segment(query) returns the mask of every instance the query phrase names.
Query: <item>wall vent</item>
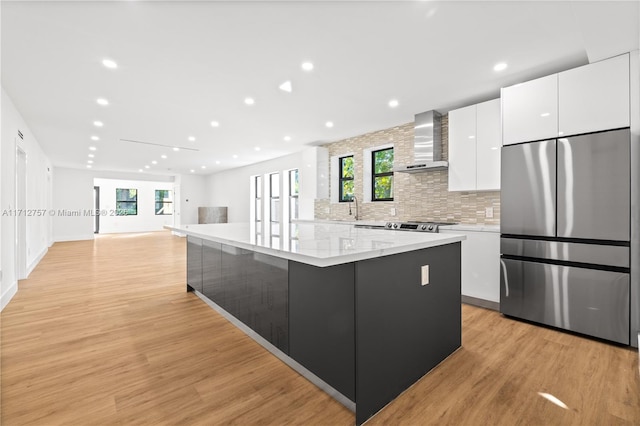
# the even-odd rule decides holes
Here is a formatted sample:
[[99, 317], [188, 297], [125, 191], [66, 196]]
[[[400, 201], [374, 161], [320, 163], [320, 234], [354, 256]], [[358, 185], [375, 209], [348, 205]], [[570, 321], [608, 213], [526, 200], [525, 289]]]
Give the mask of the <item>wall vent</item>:
[[23, 140], [24, 138], [24, 137], [21, 131], [19, 130], [18, 129], [18, 134], [19, 138]]

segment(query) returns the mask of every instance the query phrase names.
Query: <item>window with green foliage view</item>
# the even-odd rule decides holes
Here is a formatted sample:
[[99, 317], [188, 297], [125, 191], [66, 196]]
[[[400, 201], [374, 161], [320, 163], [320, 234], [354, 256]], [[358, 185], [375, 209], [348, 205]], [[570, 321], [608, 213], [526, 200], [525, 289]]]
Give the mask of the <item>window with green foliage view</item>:
[[393, 173], [394, 151], [393, 147], [372, 152], [372, 198], [371, 196], [372, 201], [393, 201]]
[[173, 215], [173, 209], [172, 190], [155, 190], [155, 215]]
[[137, 215], [137, 189], [126, 189], [116, 188], [116, 211], [118, 215]]
[[352, 200], [354, 195], [354, 161], [353, 156], [339, 157], [339, 202], [348, 202]]
[[299, 173], [298, 169], [294, 169], [289, 171], [289, 198], [290, 196], [289, 204], [289, 219], [291, 220], [298, 219], [299, 215], [299, 203], [298, 199], [299, 195]]

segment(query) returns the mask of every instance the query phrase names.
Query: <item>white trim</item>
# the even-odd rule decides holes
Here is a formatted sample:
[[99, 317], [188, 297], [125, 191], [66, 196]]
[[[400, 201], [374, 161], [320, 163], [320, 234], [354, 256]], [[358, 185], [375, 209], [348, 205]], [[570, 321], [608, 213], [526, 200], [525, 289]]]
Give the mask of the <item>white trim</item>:
[[27, 266], [26, 276], [27, 278], [47, 253], [49, 248], [45, 247], [37, 257], [31, 264]]
[[82, 234], [84, 235], [74, 236], [61, 236], [55, 237], [54, 242], [62, 242], [77, 241], [92, 240], [95, 238], [94, 234]]
[[339, 163], [339, 159], [344, 157], [353, 156], [354, 162], [354, 174], [355, 172], [356, 157], [355, 153], [348, 152], [337, 155], [330, 157], [330, 172], [331, 176], [330, 183], [330, 204], [339, 204], [339, 185], [340, 175], [339, 177], [340, 170]]
[[[363, 173], [362, 177], [363, 187], [363, 202], [368, 203], [373, 202], [371, 197], [372, 191], [371, 183], [372, 173], [371, 162], [372, 164], [372, 152], [384, 149], [390, 148], [394, 148], [394, 156], [395, 154], [395, 148], [393, 143], [389, 143], [373, 147], [370, 147], [363, 149]], [[382, 201], [375, 201], [378, 203]], [[390, 202], [395, 202], [393, 201], [387, 201]]]
[[0, 299], [0, 311], [2, 311], [8, 304], [15, 295], [16, 294], [18, 289], [17, 285], [17, 281], [14, 281], [10, 287], [3, 293]]

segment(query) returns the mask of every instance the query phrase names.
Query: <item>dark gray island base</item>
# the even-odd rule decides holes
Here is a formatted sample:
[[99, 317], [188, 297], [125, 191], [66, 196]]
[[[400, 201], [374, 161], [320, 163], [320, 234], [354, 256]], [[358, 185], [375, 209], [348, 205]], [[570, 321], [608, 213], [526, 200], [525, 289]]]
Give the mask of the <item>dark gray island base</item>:
[[[425, 374], [461, 346], [460, 242], [325, 267], [319, 267], [195, 237], [188, 236], [187, 263], [187, 290], [195, 290], [260, 335], [285, 355], [301, 365], [354, 404], [345, 404], [352, 410], [355, 404], [356, 424], [362, 424]], [[422, 286], [422, 265], [429, 265], [429, 284]]]

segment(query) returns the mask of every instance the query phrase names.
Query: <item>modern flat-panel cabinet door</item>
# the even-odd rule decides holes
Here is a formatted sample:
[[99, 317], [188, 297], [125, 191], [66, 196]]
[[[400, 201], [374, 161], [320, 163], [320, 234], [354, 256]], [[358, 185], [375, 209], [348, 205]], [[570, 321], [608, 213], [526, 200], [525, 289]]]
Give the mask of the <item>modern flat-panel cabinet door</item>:
[[503, 145], [540, 140], [557, 137], [558, 129], [558, 75], [555, 74], [501, 89], [502, 109]]
[[523, 235], [556, 237], [556, 140], [551, 140], [502, 147], [501, 198], [501, 233]]
[[629, 53], [559, 73], [559, 127], [559, 135], [574, 135], [596, 131], [626, 127], [630, 125], [629, 99], [630, 91], [630, 84]]
[[203, 243], [202, 239], [190, 236], [187, 236], [187, 284], [197, 291], [202, 293], [203, 289], [203, 273], [202, 250]]
[[206, 240], [203, 242], [202, 253], [202, 268], [203, 274], [202, 293], [208, 298], [217, 304], [223, 306], [224, 302], [221, 298], [220, 289], [222, 284], [221, 259], [221, 244], [211, 241]]
[[501, 117], [501, 106], [500, 99], [490, 100], [476, 105], [476, 127], [477, 131], [476, 146], [476, 189], [480, 191], [485, 190], [500, 190], [500, 149], [502, 145], [501, 126], [500, 115]]
[[505, 314], [629, 345], [629, 274], [624, 273], [565, 266], [510, 259], [501, 259], [501, 294], [500, 311]]
[[628, 128], [614, 131], [597, 133], [558, 139], [558, 169], [557, 191], [558, 198], [557, 237], [579, 238], [605, 240], [630, 241], [630, 132]]
[[471, 191], [476, 189], [476, 105], [472, 105], [467, 107], [450, 111], [449, 116], [449, 146], [448, 191]]

